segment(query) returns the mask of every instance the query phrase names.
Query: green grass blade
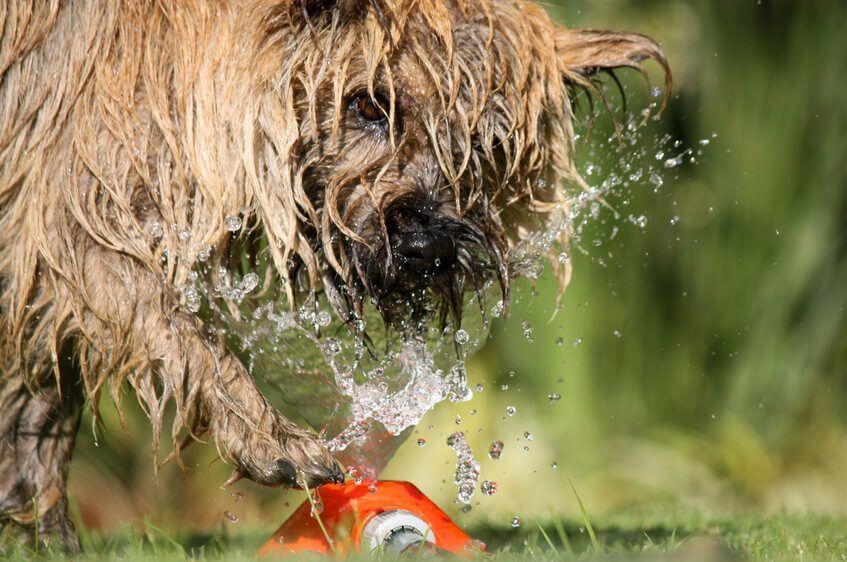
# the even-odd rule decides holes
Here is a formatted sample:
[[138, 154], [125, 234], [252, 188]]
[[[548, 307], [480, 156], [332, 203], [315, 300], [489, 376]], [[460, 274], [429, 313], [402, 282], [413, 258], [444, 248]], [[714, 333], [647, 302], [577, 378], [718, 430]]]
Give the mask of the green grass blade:
[[[145, 528], [148, 531], [148, 537], [150, 536], [149, 529], [155, 532], [157, 537], [163, 539], [174, 548], [177, 552], [183, 556], [186, 554], [183, 546], [175, 539], [169, 535], [166, 531], [147, 520], [143, 521]], [[155, 545], [157, 541], [151, 538], [150, 542], [154, 545], [154, 549], [159, 550]]]
[[573, 482], [568, 477], [568, 482], [577, 501], [584, 523], [589, 534], [590, 541], [595, 552], [600, 552], [602, 549], [600, 544], [597, 538], [584, 505], [574, 486]]
[[329, 534], [322, 520], [321, 515], [318, 509], [316, 509], [316, 505], [311, 491], [305, 481], [301, 481], [301, 485], [306, 492], [309, 503], [311, 507], [311, 511], [321, 530], [333, 555], [337, 555], [337, 552], [335, 548], [333, 539]]
[[562, 521], [560, 517], [557, 516], [553, 518], [553, 524], [558, 536], [560, 541], [564, 547], [567, 552], [572, 555], [573, 554], [573, 550]]
[[554, 553], [558, 554], [558, 550], [544, 529], [540, 522], [536, 522], [537, 526], [543, 537], [551, 549]]

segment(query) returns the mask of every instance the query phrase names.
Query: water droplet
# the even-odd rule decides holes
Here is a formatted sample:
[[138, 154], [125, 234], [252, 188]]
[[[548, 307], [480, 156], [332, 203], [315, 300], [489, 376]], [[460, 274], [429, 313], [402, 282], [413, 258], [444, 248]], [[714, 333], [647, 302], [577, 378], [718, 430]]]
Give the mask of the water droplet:
[[481, 384], [477, 384], [474, 388], [475, 392], [480, 393], [481, 391], [482, 393], [484, 389], [482, 385]]
[[682, 162], [682, 158], [680, 157], [676, 157], [674, 158], [670, 158], [666, 160], [665, 159], [664, 166], [666, 168], [673, 168], [679, 166]]
[[462, 420], [461, 416], [457, 415], [456, 414], [455, 421], [454, 419], [456, 425], [461, 425], [462, 421]]
[[499, 318], [503, 314], [505, 306], [504, 301], [500, 300], [493, 306], [490, 312], [491, 316], [495, 318]]
[[496, 482], [487, 480], [484, 480], [480, 487], [482, 493], [487, 496], [491, 496], [497, 493], [498, 489], [498, 486]]
[[507, 384], [503, 384], [500, 386], [500, 390], [502, 391], [506, 391], [509, 390], [509, 385]]
[[470, 339], [469, 335], [467, 331], [463, 329], [460, 329], [456, 331], [454, 338], [457, 344], [463, 345], [467, 343]]
[[457, 456], [456, 468], [454, 474], [454, 482], [457, 487], [457, 500], [462, 503], [469, 504], [475, 491], [476, 486], [480, 473], [480, 464], [473, 458], [473, 453], [467, 442], [463, 432], [455, 432], [449, 436], [447, 442], [448, 446], [453, 449]]
[[533, 434], [528, 431], [524, 431], [524, 433], [523, 434], [525, 439], [529, 441], [532, 441], [534, 438]]
[[183, 292], [185, 299], [186, 307], [190, 312], [195, 313], [199, 311], [201, 306], [201, 298], [199, 292], [193, 287], [188, 287]]
[[552, 470], [553, 468], [554, 470], [558, 468], [558, 463], [556, 462], [552, 462], [550, 466]]
[[321, 499], [316, 493], [313, 497], [313, 503], [311, 507], [311, 513], [313, 517], [320, 515], [323, 511], [323, 505]]
[[163, 227], [158, 222], [154, 222], [150, 228], [150, 232], [151, 236], [155, 239], [161, 238], [164, 233]]
[[237, 523], [239, 520], [238, 515], [232, 512], [228, 511], [224, 511], [224, 515], [226, 519], [230, 521], [232, 523]]
[[573, 343], [574, 347], [577, 347], [581, 345], [583, 341], [581, 338], [576, 338]]
[[557, 393], [551, 393], [547, 394], [548, 401], [553, 402], [559, 401], [561, 398], [561, 394]]
[[489, 448], [488, 455], [490, 459], [495, 460], [499, 460], [502, 454], [503, 449], [504, 445], [502, 441], [497, 440], [497, 441], [492, 442]]
[[246, 294], [250, 292], [255, 289], [258, 285], [259, 281], [259, 277], [257, 273], [253, 272], [249, 272], [243, 277], [239, 286], [239, 290], [242, 294]]
[[673, 226], [679, 223], [680, 219], [680, 217], [675, 215], [676, 216], [672, 216], [669, 220], [669, 224]]
[[647, 217], [644, 215], [637, 216], [637, 217], [633, 215], [629, 215], [628, 220], [633, 224], [639, 228], [644, 229], [646, 228], [648, 221]]
[[347, 474], [353, 479], [356, 484], [361, 484], [364, 479], [364, 477], [358, 469], [354, 466], [348, 466], [346, 470]]
[[521, 517], [515, 516], [511, 519], [511, 525], [514, 529], [520, 526], [522, 522], [520, 518]]
[[200, 247], [198, 251], [197, 258], [200, 262], [205, 262], [210, 258], [212, 250], [212, 246], [207, 243], [203, 243]]
[[614, 329], [613, 334], [616, 338], [622, 338], [622, 333], [619, 331]]
[[323, 310], [317, 313], [317, 324], [322, 327], [328, 326], [331, 322], [331, 314], [327, 311]]
[[511, 406], [507, 406], [506, 411], [506, 413], [510, 416], [514, 416], [516, 412], [516, 408], [515, 407], [510, 405]]
[[422, 438], [420, 438], [417, 440], [417, 444], [420, 448], [421, 447], [425, 446], [427, 442], [426, 439]]
[[242, 221], [241, 217], [234, 215], [226, 215], [224, 222], [226, 230], [230, 232], [235, 232], [239, 231], [242, 227]]
[[529, 341], [533, 341], [533, 328], [526, 320], [522, 321], [523, 332], [523, 336]]
[[650, 94], [652, 97], [657, 98], [661, 96], [662, 94], [662, 88], [661, 88], [657, 86], [652, 88], [651, 87]]
[[326, 342], [326, 346], [327, 352], [331, 355], [338, 355], [342, 350], [342, 346], [341, 341], [335, 338], [329, 338]]
[[558, 254], [557, 259], [559, 263], [566, 263], [569, 259], [569, 255], [565, 252], [563, 252]]
[[557, 338], [555, 344], [559, 347], [563, 346], [564, 342], [564, 340], [562, 337], [558, 337], [560, 338]]
[[236, 491], [235, 491], [231, 493], [231, 495], [235, 502], [239, 502], [244, 496], [244, 494], [240, 492]]

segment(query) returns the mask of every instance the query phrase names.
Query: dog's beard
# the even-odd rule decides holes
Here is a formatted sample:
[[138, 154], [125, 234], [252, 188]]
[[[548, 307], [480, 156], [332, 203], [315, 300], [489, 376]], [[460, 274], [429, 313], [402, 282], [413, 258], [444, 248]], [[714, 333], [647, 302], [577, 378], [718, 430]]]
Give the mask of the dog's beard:
[[389, 238], [370, 245], [353, 242], [350, 254], [355, 276], [352, 280], [352, 291], [359, 294], [359, 299], [365, 299], [378, 310], [387, 329], [396, 331], [400, 337], [412, 337], [428, 332], [431, 322], [443, 329], [449, 326], [453, 332], [461, 329], [466, 293], [474, 297], [485, 322], [487, 285], [498, 285], [503, 299], [507, 296], [508, 280], [503, 252], [492, 243], [483, 230], [472, 223], [447, 219], [436, 220], [433, 227], [446, 234], [455, 246], [455, 258], [452, 264], [443, 270], [421, 273], [410, 268], [396, 251], [396, 243]]

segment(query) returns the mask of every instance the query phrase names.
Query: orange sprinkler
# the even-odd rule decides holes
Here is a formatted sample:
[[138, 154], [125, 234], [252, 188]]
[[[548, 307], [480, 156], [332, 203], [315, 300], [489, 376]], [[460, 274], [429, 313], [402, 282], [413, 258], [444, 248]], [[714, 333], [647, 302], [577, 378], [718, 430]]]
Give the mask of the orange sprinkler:
[[440, 550], [462, 554], [485, 549], [484, 543], [472, 539], [455, 524], [444, 512], [411, 483], [396, 481], [366, 481], [361, 483], [330, 484], [319, 487], [313, 494], [313, 502], [306, 500], [283, 524], [265, 544], [259, 552], [262, 557], [305, 552], [347, 554], [355, 552], [370, 552], [381, 549], [393, 553]]

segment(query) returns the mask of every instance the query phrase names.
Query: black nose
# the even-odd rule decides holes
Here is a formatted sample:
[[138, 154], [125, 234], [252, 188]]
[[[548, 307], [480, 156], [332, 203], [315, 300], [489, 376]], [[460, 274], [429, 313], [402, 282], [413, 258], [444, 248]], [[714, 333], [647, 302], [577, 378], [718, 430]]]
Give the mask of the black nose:
[[445, 232], [439, 232], [437, 228], [406, 232], [400, 234], [396, 237], [393, 250], [395, 258], [400, 265], [414, 272], [425, 274], [436, 273], [450, 268], [456, 262], [456, 248], [453, 239]]

